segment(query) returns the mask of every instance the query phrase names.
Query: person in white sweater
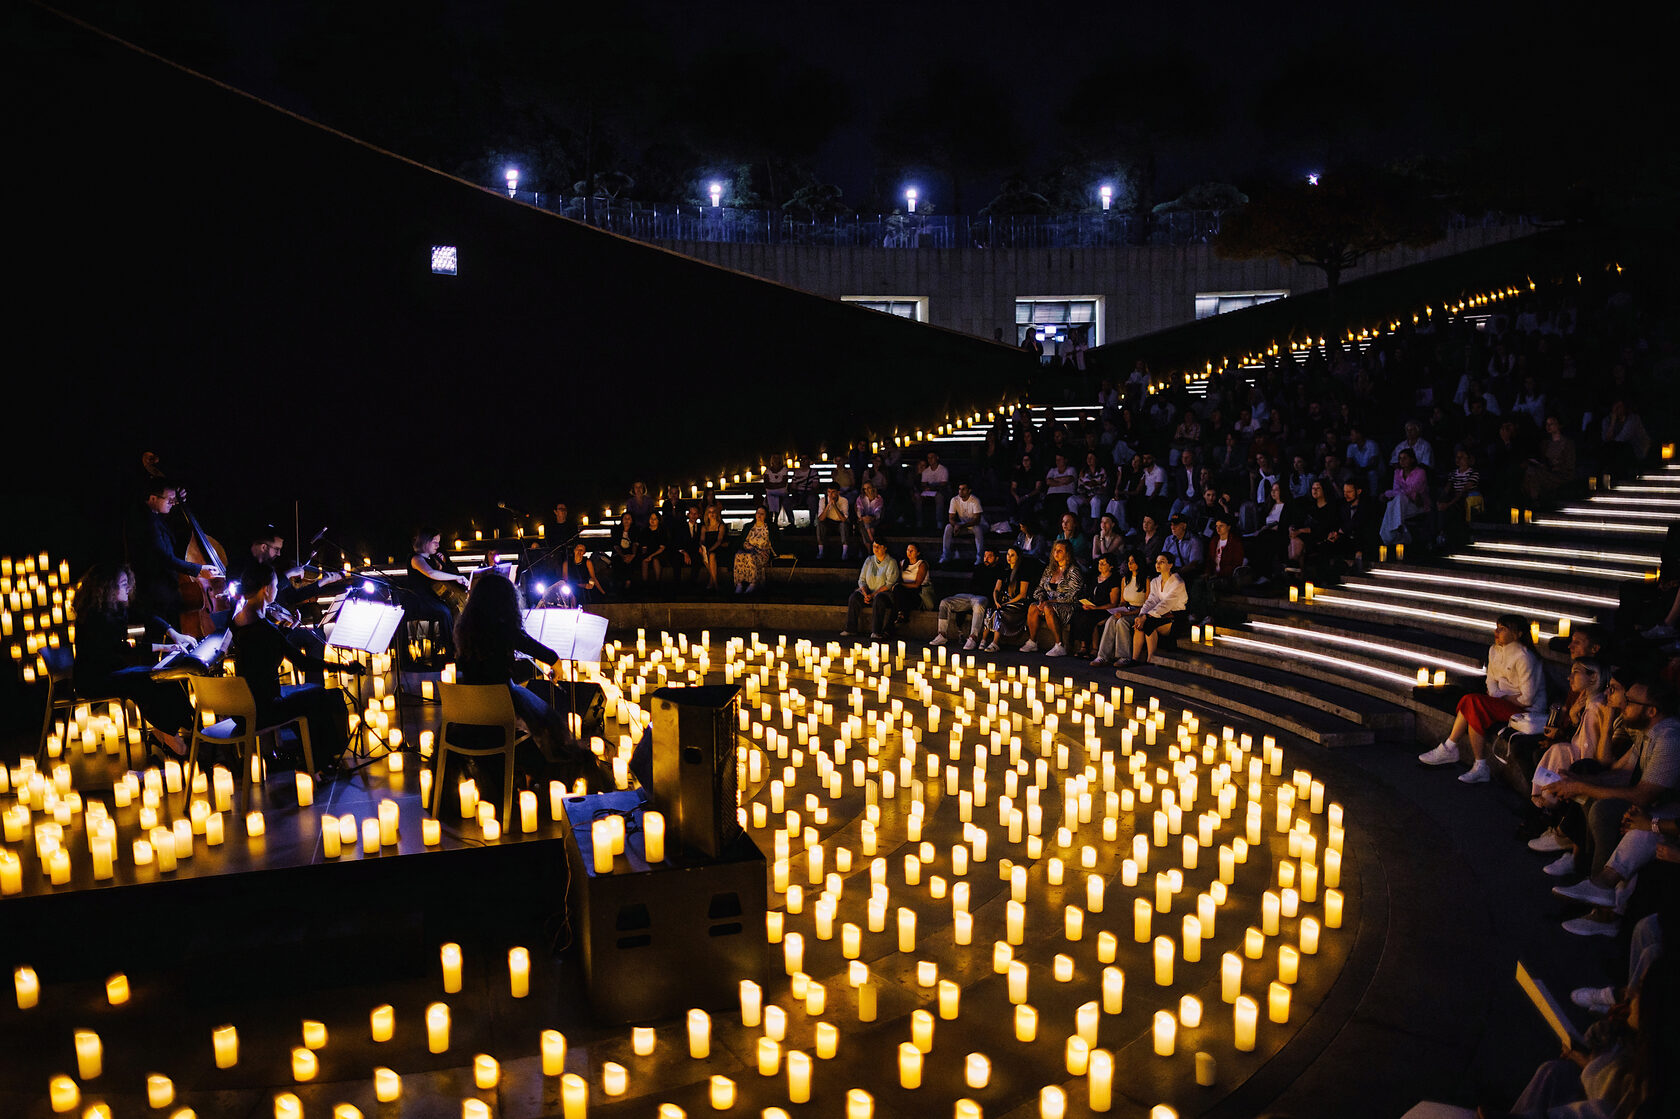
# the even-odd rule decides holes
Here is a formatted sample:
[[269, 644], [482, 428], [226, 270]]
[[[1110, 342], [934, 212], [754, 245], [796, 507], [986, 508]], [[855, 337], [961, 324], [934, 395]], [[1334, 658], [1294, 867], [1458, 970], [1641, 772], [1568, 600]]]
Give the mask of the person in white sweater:
[[1132, 658], [1118, 663], [1121, 669], [1139, 667], [1154, 656], [1160, 634], [1170, 630], [1175, 616], [1187, 608], [1187, 589], [1183, 578], [1176, 573], [1174, 557], [1164, 551], [1157, 555], [1155, 562], [1157, 576], [1149, 581], [1149, 594], [1139, 609], [1132, 630]]
[[1531, 629], [1528, 620], [1517, 614], [1500, 615], [1496, 623], [1494, 644], [1489, 648], [1485, 694], [1467, 695], [1460, 700], [1451, 733], [1442, 743], [1418, 757], [1421, 763], [1434, 766], [1454, 764], [1460, 760], [1460, 744], [1467, 736], [1474, 763], [1458, 780], [1465, 783], [1489, 782], [1491, 775], [1486, 755], [1489, 737], [1507, 720], [1518, 733], [1536, 734], [1545, 726], [1547, 708], [1544, 675], [1537, 657], [1530, 645]]

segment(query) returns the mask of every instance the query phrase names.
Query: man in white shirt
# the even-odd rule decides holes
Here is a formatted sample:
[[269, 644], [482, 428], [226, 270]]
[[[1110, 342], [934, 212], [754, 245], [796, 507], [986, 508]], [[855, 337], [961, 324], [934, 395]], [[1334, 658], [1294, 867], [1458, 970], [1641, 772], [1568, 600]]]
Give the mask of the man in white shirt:
[[1409, 420], [1404, 426], [1406, 438], [1395, 447], [1389, 459], [1390, 466], [1398, 464], [1400, 451], [1408, 449], [1412, 450], [1418, 464], [1426, 469], [1432, 468], [1432, 448], [1429, 442], [1422, 438], [1420, 423]]
[[929, 509], [937, 509], [939, 505], [944, 504], [949, 490], [949, 471], [939, 460], [938, 452], [928, 451], [923, 467], [919, 470], [916, 505], [916, 524], [919, 530], [927, 522]]
[[956, 533], [971, 531], [975, 546], [976, 567], [982, 562], [984, 551], [983, 505], [979, 498], [973, 494], [970, 486], [966, 482], [959, 483], [957, 495], [951, 498], [948, 509], [948, 522], [944, 531], [941, 564], [948, 563], [954, 554]]
[[816, 520], [817, 558], [823, 558], [827, 541], [837, 530], [842, 546], [842, 558], [849, 558], [849, 524], [850, 512], [848, 500], [842, 495], [838, 486], [829, 485], [821, 502]]
[[1165, 495], [1168, 480], [1166, 472], [1156, 461], [1152, 452], [1144, 452], [1141, 458], [1141, 475], [1143, 487], [1143, 497], [1150, 499], [1157, 499]]

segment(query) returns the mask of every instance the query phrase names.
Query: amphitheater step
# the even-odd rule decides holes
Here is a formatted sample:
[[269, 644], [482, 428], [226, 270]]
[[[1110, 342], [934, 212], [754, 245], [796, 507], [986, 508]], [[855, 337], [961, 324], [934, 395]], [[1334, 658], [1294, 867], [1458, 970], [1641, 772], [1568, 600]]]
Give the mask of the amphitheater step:
[[1122, 669], [1117, 672], [1118, 679], [1138, 687], [1170, 692], [1187, 700], [1267, 722], [1291, 734], [1326, 747], [1369, 745], [1377, 740], [1377, 732], [1323, 710], [1276, 696], [1264, 689], [1230, 684], [1157, 661], [1142, 669]]
[[1305, 677], [1292, 666], [1286, 669], [1210, 655], [1207, 646], [1180, 646], [1169, 652], [1158, 653], [1155, 663], [1222, 683], [1254, 688], [1301, 705], [1317, 709], [1373, 731], [1381, 737], [1410, 739], [1415, 720], [1411, 711], [1374, 695], [1341, 686], [1339, 681]]

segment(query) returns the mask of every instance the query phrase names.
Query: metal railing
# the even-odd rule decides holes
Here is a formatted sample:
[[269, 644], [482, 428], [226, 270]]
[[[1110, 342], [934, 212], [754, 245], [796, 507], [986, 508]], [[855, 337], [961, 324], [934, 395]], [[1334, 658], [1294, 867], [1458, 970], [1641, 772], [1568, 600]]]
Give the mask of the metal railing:
[[[1151, 245], [1182, 245], [1208, 242], [1220, 231], [1220, 213], [1213, 211], [1185, 211], [1146, 215], [1107, 211], [1002, 217], [931, 214], [850, 215], [809, 218], [786, 212], [699, 206], [648, 205], [616, 199], [596, 199], [592, 225], [643, 241], [821, 245], [899, 249], [1002, 249], [1026, 250]], [[584, 199], [520, 190], [511, 197], [580, 221], [590, 220]], [[1452, 216], [1446, 227], [1528, 225], [1526, 217], [1489, 213], [1478, 217]]]

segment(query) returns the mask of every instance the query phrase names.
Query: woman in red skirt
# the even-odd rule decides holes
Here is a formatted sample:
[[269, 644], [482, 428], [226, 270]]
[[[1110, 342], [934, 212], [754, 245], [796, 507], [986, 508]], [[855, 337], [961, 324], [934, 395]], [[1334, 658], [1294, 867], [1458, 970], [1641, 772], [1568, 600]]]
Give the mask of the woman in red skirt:
[[1545, 720], [1546, 700], [1544, 677], [1539, 661], [1530, 644], [1531, 630], [1528, 620], [1516, 614], [1500, 615], [1496, 624], [1494, 644], [1489, 649], [1485, 694], [1466, 695], [1458, 702], [1456, 717], [1450, 735], [1435, 748], [1418, 756], [1421, 763], [1434, 766], [1454, 764], [1460, 760], [1459, 744], [1467, 734], [1474, 764], [1459, 780], [1468, 784], [1490, 781], [1490, 767], [1486, 757], [1488, 740], [1500, 725], [1512, 720], [1523, 733], [1536, 733]]

